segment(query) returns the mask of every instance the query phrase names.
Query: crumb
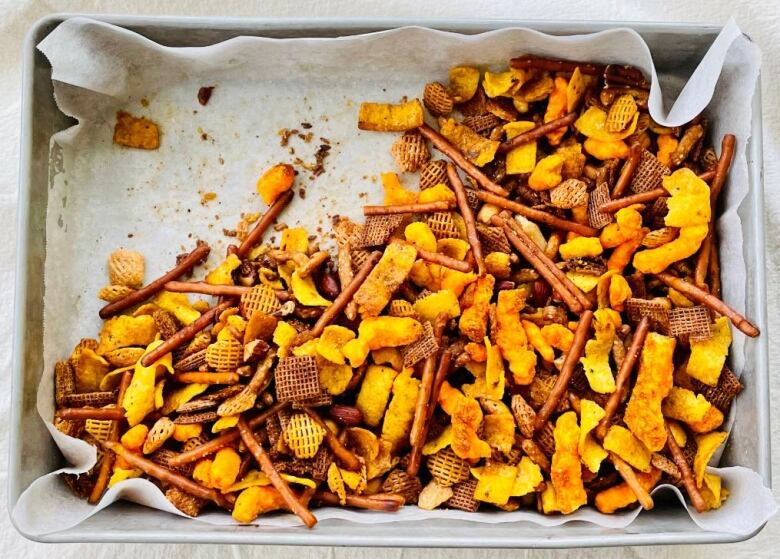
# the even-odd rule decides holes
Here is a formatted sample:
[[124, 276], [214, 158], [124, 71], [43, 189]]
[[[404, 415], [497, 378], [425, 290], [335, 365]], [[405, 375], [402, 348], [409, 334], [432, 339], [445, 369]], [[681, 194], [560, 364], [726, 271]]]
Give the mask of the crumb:
[[328, 139], [323, 137], [319, 137], [320, 141], [327, 145], [331, 145], [331, 141]]
[[305, 129], [309, 129], [312, 128], [312, 124], [308, 122], [304, 122], [300, 123], [301, 127]]
[[198, 91], [197, 98], [200, 105], [205, 106], [209, 101], [212, 95], [215, 86], [203, 86]]
[[129, 238], [133, 238], [134, 236], [134, 234], [132, 233], [128, 233], [127, 236]]
[[298, 133], [298, 129], [292, 129], [282, 128], [276, 133], [281, 137], [280, 144], [281, 147], [286, 147], [288, 144], [291, 136]]
[[237, 237], [237, 233], [238, 234], [236, 230], [231, 230], [224, 228], [223, 229], [223, 235], [230, 237]]
[[225, 161], [223, 157], [219, 157], [218, 160], [220, 164], [220, 165], [224, 165]]
[[358, 195], [360, 199], [365, 199], [367, 198], [367, 194], [366, 192], [362, 192]]
[[310, 132], [306, 134], [298, 133], [297, 136], [306, 143], [310, 143], [313, 138], [313, 134], [314, 133]]
[[145, 98], [143, 98], [140, 100], [140, 104], [145, 108], [149, 106], [149, 100]]
[[201, 205], [205, 206], [210, 202], [216, 199], [218, 195], [214, 192], [202, 192], [201, 195], [201, 199], [200, 201]]
[[273, 229], [278, 232], [288, 228], [287, 224], [283, 222], [279, 222], [274, 224]]
[[200, 138], [201, 136], [201, 140], [205, 141], [208, 140], [208, 134], [204, 132], [202, 132]]
[[300, 187], [298, 192], [299, 196], [301, 199], [305, 199], [306, 197], [306, 189], [302, 187]]

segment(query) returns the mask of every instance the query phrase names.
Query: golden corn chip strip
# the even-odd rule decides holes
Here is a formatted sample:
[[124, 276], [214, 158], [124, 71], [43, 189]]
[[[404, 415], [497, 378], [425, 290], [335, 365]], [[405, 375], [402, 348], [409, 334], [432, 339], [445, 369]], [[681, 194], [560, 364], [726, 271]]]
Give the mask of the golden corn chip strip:
[[674, 227], [662, 227], [662, 228], [654, 230], [644, 236], [641, 245], [647, 248], [656, 248], [676, 239], [679, 233], [679, 229]]
[[511, 254], [511, 248], [508, 240], [502, 228], [489, 226], [480, 223], [476, 225], [477, 233], [485, 253], [498, 252]]
[[193, 496], [174, 487], [172, 487], [165, 492], [165, 496], [178, 510], [191, 517], [197, 517], [200, 513], [207, 503], [207, 501]]
[[609, 132], [621, 132], [630, 124], [638, 110], [637, 104], [632, 95], [626, 94], [617, 98], [610, 106], [605, 124], [605, 129]]
[[438, 82], [432, 82], [425, 85], [423, 93], [423, 103], [432, 115], [437, 116], [446, 115], [453, 111], [454, 102], [447, 88], [442, 84]]
[[205, 411], [203, 412], [180, 415], [173, 422], [178, 425], [187, 425], [211, 422], [220, 418], [215, 411]]
[[468, 479], [470, 475], [470, 466], [467, 462], [456, 455], [449, 446], [428, 457], [426, 464], [429, 471], [439, 484], [445, 487], [449, 487], [462, 482]]
[[143, 454], [149, 454], [159, 449], [173, 434], [175, 426], [169, 417], [162, 417], [155, 422], [155, 423], [149, 431], [143, 445]]
[[479, 134], [484, 135], [492, 131], [497, 126], [501, 125], [502, 121], [499, 117], [492, 113], [488, 113], [484, 114], [464, 117], [463, 124]]
[[534, 422], [536, 417], [536, 413], [520, 394], [513, 394], [511, 401], [511, 408], [512, 412], [521, 434], [525, 437], [532, 438], [534, 434]]
[[256, 285], [241, 296], [239, 308], [241, 314], [245, 319], [249, 319], [256, 312], [261, 312], [265, 314], [270, 315], [279, 310], [281, 306], [273, 289], [266, 285]]
[[113, 302], [123, 298], [129, 295], [135, 291], [133, 288], [125, 285], [110, 285], [102, 288], [98, 293], [98, 298], [107, 302]]
[[136, 288], [141, 286], [143, 282], [144, 272], [144, 256], [138, 252], [123, 249], [119, 249], [111, 253], [108, 260], [108, 272], [111, 285], [123, 285]]
[[206, 350], [206, 362], [210, 367], [220, 371], [230, 371], [235, 369], [241, 364], [243, 357], [243, 347], [241, 343], [232, 339], [224, 339], [216, 342], [208, 346]]
[[451, 508], [462, 510], [469, 512], [476, 512], [479, 508], [480, 502], [473, 497], [477, 486], [478, 480], [474, 478], [470, 478], [452, 487], [453, 495], [447, 500], [446, 505]]
[[659, 331], [665, 335], [669, 333], [669, 312], [665, 305], [658, 301], [634, 298], [629, 298], [625, 304], [625, 308], [629, 321], [636, 324], [640, 321], [643, 316], [648, 316], [651, 322], [651, 328]]
[[391, 145], [391, 153], [400, 169], [405, 172], [414, 172], [421, 168], [430, 158], [430, 153], [423, 137], [417, 132], [405, 132]]
[[174, 364], [174, 369], [181, 372], [194, 371], [207, 364], [207, 347], [199, 351], [182, 358]]
[[159, 310], [151, 313], [158, 331], [163, 339], [168, 339], [177, 333], [179, 329], [179, 324], [173, 314], [165, 310]]
[[[194, 467], [192, 463], [179, 466], [172, 465], [171, 460], [180, 454], [170, 449], [160, 448], [151, 454], [148, 458], [153, 462], [170, 470], [174, 470], [186, 476], [190, 476]], [[185, 442], [183, 450], [185, 453], [188, 449]]]
[[276, 390], [277, 400], [282, 401], [304, 402], [309, 399], [320, 395], [322, 391], [319, 381], [319, 371], [315, 356], [288, 356], [280, 360], [275, 372]]
[[612, 214], [600, 211], [599, 208], [604, 204], [610, 201], [610, 196], [609, 185], [605, 182], [600, 182], [594, 190], [590, 194], [588, 204], [588, 218], [590, 226], [597, 229], [601, 229], [613, 221], [614, 217]]
[[306, 413], [296, 413], [291, 416], [288, 424], [283, 433], [283, 437], [287, 445], [297, 458], [311, 458], [315, 456], [325, 436], [325, 430], [320, 426]]
[[69, 394], [65, 399], [65, 405], [72, 407], [83, 407], [87, 406], [96, 407], [101, 407], [116, 403], [117, 393], [113, 391], [100, 391], [96, 392], [92, 392], [73, 394]]
[[416, 316], [412, 303], [401, 299], [396, 299], [391, 301], [388, 310], [388, 315], [395, 317], [408, 317], [415, 318]]
[[712, 335], [709, 312], [707, 308], [703, 306], [689, 307], [691, 308], [679, 307], [675, 308], [668, 311], [669, 331], [671, 336], [689, 336], [694, 339], [700, 340], [710, 338]]
[[401, 351], [403, 358], [404, 367], [410, 368], [419, 362], [433, 355], [438, 351], [439, 347], [434, 334], [432, 324], [426, 321], [423, 325], [423, 335], [412, 343], [404, 347]]
[[652, 153], [645, 149], [642, 152], [639, 163], [632, 177], [630, 188], [633, 193], [640, 193], [649, 191], [661, 187], [663, 177], [671, 173], [670, 169], [659, 161]]
[[419, 187], [421, 191], [432, 187], [438, 184], [443, 184], [448, 185], [449, 183], [446, 170], [447, 166], [446, 161], [442, 160], [431, 160], [426, 163], [420, 171], [419, 182]]
[[719, 409], [725, 414], [734, 398], [743, 389], [743, 385], [737, 376], [732, 372], [728, 366], [725, 365], [719, 377], [717, 386], [711, 386], [701, 382], [693, 378], [690, 379], [692, 387], [694, 391], [703, 395], [711, 404]]
[[422, 484], [417, 476], [410, 476], [405, 470], [399, 469], [394, 469], [389, 473], [387, 477], [383, 482], [382, 487], [382, 491], [388, 493], [394, 493], [403, 496], [406, 504], [416, 503], [418, 497], [422, 489]]
[[654, 453], [651, 458], [651, 465], [676, 480], [681, 479], [681, 474], [679, 469], [674, 462], [662, 454]]
[[[376, 246], [386, 244], [393, 233], [401, 224], [403, 220], [403, 215], [396, 214], [394, 215], [376, 215], [367, 217], [360, 237], [355, 245], [356, 248], [363, 248]], [[353, 260], [356, 266], [359, 266], [358, 261], [353, 253]]]
[[565, 209], [569, 209], [588, 204], [589, 196], [587, 190], [587, 184], [577, 179], [571, 178], [565, 180], [557, 186], [550, 190], [550, 204], [556, 208]]
[[66, 406], [65, 399], [75, 391], [75, 372], [69, 361], [60, 361], [55, 364], [55, 401], [58, 407]]
[[436, 212], [429, 215], [426, 222], [437, 239], [450, 238], [459, 238], [460, 236], [459, 231], [453, 218], [450, 212]]
[[87, 419], [85, 422], [85, 430], [96, 439], [102, 443], [107, 440], [112, 429], [112, 420], [105, 420]]

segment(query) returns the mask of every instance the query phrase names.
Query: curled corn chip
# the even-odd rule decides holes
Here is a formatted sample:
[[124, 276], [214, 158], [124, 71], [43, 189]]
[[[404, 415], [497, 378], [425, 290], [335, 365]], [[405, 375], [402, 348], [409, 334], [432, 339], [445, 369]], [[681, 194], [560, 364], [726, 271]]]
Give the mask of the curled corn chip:
[[516, 80], [514, 72], [508, 69], [507, 71], [498, 73], [485, 72], [483, 79], [483, 88], [487, 96], [492, 98], [508, 94], [510, 90], [515, 84]]
[[[623, 482], [598, 493], [595, 498], [595, 506], [602, 513], [609, 514], [637, 502], [637, 498], [633, 490], [629, 487], [627, 483]], [[639, 483], [646, 491], [650, 491], [658, 482], [661, 476], [661, 471], [654, 468], [648, 473], [637, 472], [636, 476]]]
[[359, 312], [363, 318], [377, 316], [380, 312], [390, 301], [394, 292], [407, 277], [411, 271], [417, 255], [417, 251], [414, 246], [402, 243], [390, 243], [386, 248], [380, 260], [354, 295], [354, 300], [357, 304]]
[[664, 448], [667, 438], [661, 406], [662, 402], [672, 389], [674, 368], [673, 357], [676, 342], [675, 338], [667, 337], [650, 331], [647, 335], [641, 354], [639, 370], [636, 381], [624, 414], [625, 423], [638, 439], [652, 452], [658, 452]]
[[517, 466], [517, 474], [511, 492], [511, 496], [516, 497], [521, 497], [527, 494], [535, 491], [544, 480], [541, 470], [538, 465], [531, 460], [528, 456], [522, 456]]
[[638, 120], [639, 112], [635, 113], [633, 119], [625, 129], [619, 132], [610, 132], [606, 130], [607, 113], [599, 108], [591, 106], [583, 113], [573, 125], [579, 132], [589, 138], [605, 142], [618, 141], [628, 137], [635, 132]]
[[323, 361], [318, 364], [319, 372], [319, 381], [321, 386], [328, 394], [335, 395], [339, 395], [345, 391], [353, 375], [353, 370], [351, 366], [346, 364], [337, 364], [326, 361]]
[[424, 190], [419, 194], [418, 201], [422, 203], [441, 201], [445, 202], [456, 203], [455, 193], [445, 184], [440, 183]]
[[384, 414], [391, 392], [394, 380], [398, 372], [392, 368], [375, 365], [370, 365], [366, 371], [355, 405], [363, 413], [363, 422], [372, 427], [378, 426]]
[[523, 385], [530, 384], [534, 377], [536, 365], [536, 355], [528, 346], [528, 340], [519, 315], [525, 304], [525, 291], [520, 289], [499, 291], [496, 306], [496, 324], [495, 341], [503, 357], [507, 360], [515, 383]]
[[231, 253], [223, 262], [219, 264], [217, 268], [208, 273], [205, 278], [206, 283], [217, 285], [233, 285], [232, 272], [240, 266], [241, 262], [237, 255]]
[[[175, 424], [174, 431], [172, 437], [175, 440], [179, 442], [186, 442], [200, 436], [202, 433], [203, 428], [202, 424]], [[205, 387], [202, 390], [208, 387], [202, 384], [201, 386]]]
[[[510, 452], [515, 441], [515, 420], [510, 410], [501, 400], [483, 399], [482, 404], [483, 408], [487, 413], [484, 418], [483, 436], [485, 440], [491, 447], [505, 455]], [[503, 367], [501, 367], [502, 377], [502, 385], [503, 383]]]
[[452, 425], [448, 424], [444, 429], [437, 437], [426, 442], [423, 448], [422, 455], [428, 456], [436, 453], [452, 444], [453, 434]]
[[563, 159], [560, 155], [554, 154], [541, 159], [534, 168], [528, 180], [528, 186], [532, 189], [537, 191], [548, 190], [556, 186], [561, 183], [562, 178], [561, 174], [563, 166]]
[[230, 415], [221, 417], [212, 425], [211, 433], [217, 433], [229, 429], [236, 426], [239, 418], [239, 414], [234, 415]]
[[403, 354], [396, 348], [380, 348], [382, 349], [375, 350], [371, 352], [373, 362], [378, 365], [388, 365], [397, 370], [397, 371], [401, 371], [403, 367]]
[[705, 473], [703, 479], [703, 484], [700, 490], [702, 496], [709, 510], [718, 509], [726, 499], [729, 493], [728, 490], [722, 487], [722, 481], [720, 477], [714, 474]]
[[383, 131], [404, 131], [417, 128], [424, 123], [424, 114], [423, 107], [419, 100], [414, 99], [407, 102], [395, 105], [391, 104], [369, 103], [361, 103], [358, 118], [358, 126], [360, 130]]
[[551, 479], [558, 507], [565, 514], [571, 513], [588, 502], [581, 475], [580, 457], [578, 451], [580, 432], [577, 422], [577, 415], [571, 411], [561, 415], [556, 422], [554, 431], [555, 451], [552, 458], [551, 473]]
[[505, 372], [503, 362], [499, 348], [491, 344], [487, 335], [484, 339], [486, 353], [485, 374], [485, 395], [497, 401], [503, 398], [505, 386]]
[[713, 432], [702, 435], [696, 436], [697, 448], [694, 460], [693, 468], [697, 486], [701, 488], [707, 465], [716, 451], [725, 441], [728, 436], [728, 432]]
[[559, 250], [560, 254], [563, 259], [588, 257], [599, 256], [603, 251], [603, 247], [598, 237], [577, 237], [565, 243], [560, 245]]
[[218, 450], [211, 465], [209, 478], [212, 486], [221, 490], [229, 488], [235, 481], [238, 475], [241, 463], [241, 456], [232, 448], [228, 447]]
[[405, 369], [394, 378], [392, 389], [392, 398], [388, 406], [384, 419], [381, 432], [381, 439], [390, 443], [394, 452], [398, 451], [404, 444], [408, 444], [408, 434], [412, 424], [420, 381], [412, 377], [413, 369]]
[[644, 472], [650, 472], [652, 468], [650, 464], [651, 456], [650, 452], [639, 439], [635, 437], [631, 431], [619, 425], [612, 425], [608, 431], [603, 441], [603, 445], [606, 450], [613, 452], [637, 470]]
[[286, 164], [277, 164], [268, 169], [258, 180], [256, 186], [257, 191], [261, 196], [264, 203], [270, 205], [283, 193], [287, 191], [292, 187], [295, 176], [295, 171], [292, 165]]
[[657, 248], [645, 250], [637, 253], [634, 257], [633, 263], [635, 268], [644, 273], [660, 273], [673, 263], [684, 259], [696, 253], [708, 232], [708, 225], [697, 225], [681, 228], [677, 238]]
[[601, 462], [606, 458], [608, 454], [590, 433], [599, 423], [606, 413], [603, 408], [593, 401], [586, 399], [582, 399], [580, 403], [581, 407], [580, 412], [580, 431], [578, 443], [578, 451], [581, 461], [591, 472], [596, 473], [598, 472]]
[[305, 278], [301, 278], [296, 270], [291, 277], [291, 286], [293, 295], [297, 301], [306, 306], [321, 306], [326, 307], [331, 305], [331, 302], [320, 295], [315, 284], [312, 275]]
[[263, 513], [277, 510], [285, 506], [285, 501], [275, 488], [268, 486], [253, 486], [245, 489], [241, 492], [236, 500], [232, 514], [233, 518], [238, 522], [243, 523], [250, 523]]
[[[168, 353], [148, 367], [143, 367], [140, 362], [135, 365], [134, 373], [122, 403], [128, 423], [131, 427], [136, 425], [142, 421], [146, 415], [155, 409], [154, 393], [156, 372], [160, 366], [173, 374], [172, 355]], [[146, 354], [164, 342], [158, 340], [148, 345]]]
[[487, 254], [484, 259], [486, 268], [489, 274], [501, 279], [508, 278], [511, 272], [511, 258], [509, 254], [504, 252], [492, 252]]
[[437, 248], [437, 240], [427, 223], [421, 221], [410, 223], [404, 230], [405, 239], [414, 246], [419, 249], [436, 252]]
[[558, 505], [555, 493], [555, 490], [552, 483], [546, 484], [540, 496], [542, 512], [545, 514], [550, 514], [554, 512], [560, 512], [560, 508]]
[[149, 430], [147, 426], [143, 424], [139, 424], [132, 427], [125, 432], [120, 439], [121, 445], [129, 450], [138, 451], [142, 448]]
[[413, 306], [415, 313], [424, 321], [428, 321], [433, 322], [439, 314], [445, 314], [449, 318], [454, 318], [460, 316], [461, 312], [460, 306], [457, 298], [454, 292], [448, 289], [441, 290], [416, 300]]
[[[567, 112], [567, 101], [568, 79], [561, 77], [555, 77], [553, 89], [550, 95], [544, 117], [544, 123], [563, 117]], [[566, 132], [568, 127], [563, 127], [546, 135], [548, 141], [551, 146], [557, 146]]]
[[111, 476], [108, 483], [108, 487], [110, 488], [122, 481], [139, 477], [143, 474], [143, 470], [135, 468], [130, 469], [115, 467]]
[[483, 415], [479, 405], [475, 400], [464, 395], [445, 381], [442, 386], [439, 398], [439, 402], [445, 412], [451, 416], [452, 426], [452, 441], [451, 446], [456, 455], [465, 460], [475, 460], [492, 455], [489, 445], [478, 437], [477, 432], [482, 423]]
[[660, 134], [657, 139], [658, 151], [656, 157], [660, 163], [669, 167], [671, 166], [671, 156], [675, 151], [677, 149], [678, 143], [677, 139], [671, 134]]
[[618, 311], [623, 311], [625, 301], [632, 297], [632, 291], [626, 279], [621, 275], [615, 275], [611, 277], [609, 287], [609, 306]]
[[459, 327], [462, 333], [475, 342], [481, 342], [486, 334], [490, 300], [492, 298], [495, 281], [493, 276], [487, 274], [478, 278], [477, 280], [472, 303], [466, 308], [462, 312], [459, 322]]
[[643, 219], [640, 211], [642, 206], [638, 205], [633, 205], [626, 208], [622, 208], [615, 213], [615, 222], [608, 224], [601, 232], [600, 239], [601, 243], [604, 248], [613, 248], [642, 234], [642, 223]]
[[541, 334], [547, 344], [564, 352], [568, 352], [574, 340], [574, 334], [570, 329], [560, 324], [555, 323], [546, 325], [541, 328]]
[[368, 318], [362, 320], [358, 328], [359, 339], [366, 343], [369, 349], [373, 350], [385, 347], [397, 347], [407, 345], [419, 339], [423, 333], [422, 324], [413, 318], [380, 316], [382, 317]]
[[495, 155], [499, 145], [498, 141], [490, 140], [481, 136], [468, 127], [459, 123], [453, 119], [445, 119], [440, 127], [440, 133], [458, 149], [469, 161], [478, 166], [482, 166], [492, 161]]
[[729, 321], [726, 317], [718, 317], [712, 328], [712, 337], [704, 340], [690, 339], [691, 352], [686, 369], [687, 374], [700, 381], [711, 386], [716, 386], [725, 362], [732, 339]]
[[662, 410], [665, 416], [685, 422], [695, 433], [704, 433], [714, 430], [722, 424], [724, 417], [721, 411], [715, 407], [701, 394], [697, 395], [688, 389], [673, 387], [667, 397], [662, 404]]
[[[507, 174], [523, 174], [532, 172], [536, 165], [537, 141], [532, 141], [515, 148], [507, 153], [505, 162]], [[508, 141], [520, 134], [529, 131], [537, 126], [533, 121], [517, 121], [504, 124], [503, 129], [506, 135]]]
[[297, 330], [291, 325], [285, 322], [281, 321], [276, 326], [271, 340], [279, 347], [278, 354], [280, 358], [287, 357], [289, 350], [289, 348], [297, 336]]
[[663, 177], [663, 188], [667, 190], [671, 196], [667, 202], [668, 211], [664, 220], [666, 226], [683, 228], [694, 225], [708, 224], [711, 216], [710, 205], [710, 189], [706, 182], [699, 178], [694, 172], [687, 168], [682, 168], [669, 175]]
[[381, 178], [384, 191], [384, 204], [386, 205], [416, 203], [418, 198], [417, 193], [406, 190], [401, 184], [397, 174], [388, 172], [381, 175]]
[[336, 325], [326, 326], [317, 342], [317, 353], [324, 358], [333, 363], [342, 365], [346, 362], [342, 351], [343, 345], [355, 338], [355, 333], [344, 327]]
[[120, 315], [106, 321], [100, 333], [99, 342], [95, 352], [100, 355], [122, 348], [132, 346], [146, 346], [152, 342], [157, 333], [157, 329], [153, 318], [148, 315], [134, 316]]
[[475, 94], [479, 85], [480, 72], [477, 68], [460, 66], [449, 69], [449, 91], [455, 103], [463, 103], [470, 100]]
[[603, 141], [592, 138], [587, 138], [583, 144], [584, 150], [597, 159], [604, 161], [612, 158], [624, 159], [628, 157], [630, 153], [630, 149], [625, 142], [618, 140]]
[[503, 505], [507, 503], [512, 493], [518, 474], [518, 467], [498, 462], [491, 461], [481, 468], [473, 468], [472, 473], [478, 480], [474, 493], [474, 498], [481, 501], [499, 505]]
[[363, 340], [357, 338], [347, 342], [341, 349], [344, 356], [349, 362], [351, 367], [358, 367], [364, 364], [370, 350], [366, 342]]
[[522, 324], [528, 340], [544, 361], [551, 363], [555, 358], [554, 352], [552, 346], [549, 345], [544, 338], [539, 327], [533, 322], [523, 319]]
[[610, 353], [615, 336], [615, 325], [605, 312], [606, 309], [599, 309], [595, 314], [596, 319], [594, 325], [596, 333], [595, 338], [587, 342], [585, 348], [585, 356], [580, 359], [590, 386], [596, 393], [607, 394], [615, 391], [615, 383], [609, 361]]

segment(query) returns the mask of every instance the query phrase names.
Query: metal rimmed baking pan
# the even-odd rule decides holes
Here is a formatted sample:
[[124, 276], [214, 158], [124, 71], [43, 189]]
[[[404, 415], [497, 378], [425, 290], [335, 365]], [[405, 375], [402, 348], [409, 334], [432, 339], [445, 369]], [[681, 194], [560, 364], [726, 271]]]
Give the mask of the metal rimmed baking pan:
[[[288, 544], [303, 545], [446, 547], [574, 547], [622, 545], [735, 542], [745, 537], [699, 530], [679, 505], [660, 502], [652, 514], [644, 514], [624, 530], [610, 530], [580, 522], [547, 528], [527, 523], [484, 524], [467, 521], [436, 520], [368, 525], [336, 520], [322, 522], [313, 532], [302, 528], [212, 526], [166, 515], [166, 529], [159, 526], [163, 512], [119, 502], [72, 529], [38, 538], [47, 542], [89, 541]], [[62, 458], [37, 414], [34, 404], [42, 367], [43, 266], [45, 255], [45, 226], [49, 176], [49, 141], [52, 135], [73, 123], [58, 110], [52, 94], [51, 69], [45, 57], [36, 50], [36, 45], [69, 15], [56, 15], [43, 18], [30, 29], [24, 47], [21, 154], [12, 407], [9, 476], [9, 510], [32, 480], [59, 467]], [[89, 16], [131, 30], [167, 46], [204, 46], [244, 34], [277, 37], [332, 37], [390, 29], [410, 24], [469, 34], [518, 25], [560, 35], [595, 32], [618, 26], [634, 28], [646, 40], [662, 79], [688, 76], [721, 29], [714, 25], [497, 20], [255, 19]], [[747, 341], [745, 385], [735, 417], [739, 436], [730, 439], [721, 463], [727, 465], [738, 464], [756, 470], [769, 486], [770, 467], [767, 336]], [[747, 150], [750, 190], [740, 209], [743, 227], [746, 268], [746, 312], [766, 332], [760, 86], [753, 101], [752, 138]], [[51, 448], [46, 460], [31, 459], [33, 448]]]

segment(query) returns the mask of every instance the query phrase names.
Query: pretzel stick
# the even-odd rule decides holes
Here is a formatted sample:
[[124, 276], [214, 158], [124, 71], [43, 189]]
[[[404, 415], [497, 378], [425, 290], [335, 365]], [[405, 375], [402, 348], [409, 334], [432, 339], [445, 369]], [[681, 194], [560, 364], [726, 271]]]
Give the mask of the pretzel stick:
[[613, 199], [621, 197], [624, 192], [629, 185], [638, 166], [641, 158], [642, 150], [641, 144], [635, 143], [630, 146], [630, 152], [628, 157], [622, 168], [611, 195]]
[[664, 422], [667, 435], [667, 446], [672, 456], [673, 461], [679, 470], [687, 493], [693, 505], [697, 512], [702, 513], [707, 510], [706, 504], [696, 485], [696, 483], [687, 461], [675, 439], [669, 427], [668, 423]]
[[711, 252], [708, 268], [708, 275], [710, 288], [710, 292], [716, 297], [721, 297], [721, 279], [720, 264], [717, 244], [717, 234], [713, 231], [713, 240], [710, 246]]
[[239, 416], [237, 427], [240, 434], [241, 439], [244, 443], [274, 487], [280, 494], [291, 511], [302, 520], [307, 527], [312, 528], [317, 522], [316, 518], [298, 499], [292, 491], [286, 481], [282, 479], [274, 466], [270, 458], [243, 417]]
[[213, 285], [202, 281], [196, 282], [189, 282], [171, 281], [164, 284], [164, 290], [172, 292], [185, 293], [196, 293], [200, 294], [218, 296], [239, 297], [248, 291], [250, 287], [239, 286], [235, 285]]
[[[188, 451], [179, 454], [170, 459], [170, 465], [173, 467], [179, 467], [196, 461], [204, 457], [208, 456], [240, 439], [240, 434], [236, 428], [231, 428], [222, 435]], [[276, 414], [289, 406], [291, 402], [280, 402], [275, 404], [257, 416], [247, 421], [248, 426], [252, 429], [256, 429], [266, 422], [268, 418]]]
[[474, 217], [472, 209], [469, 205], [464, 185], [460, 178], [457, 171], [453, 165], [448, 163], [447, 166], [447, 175], [450, 183], [455, 193], [457, 205], [464, 220], [467, 234], [467, 239], [471, 247], [473, 256], [476, 263], [479, 275], [484, 275], [486, 270], [481, 242], [477, 233]]
[[304, 406], [303, 408], [306, 414], [318, 425], [325, 430], [325, 438], [326, 442], [333, 453], [345, 466], [349, 471], [359, 471], [361, 466], [357, 457], [348, 449], [343, 445], [336, 435], [320, 417], [314, 411], [309, 408]]
[[539, 125], [506, 141], [499, 145], [498, 150], [499, 153], [506, 153], [522, 145], [529, 143], [557, 130], [568, 126], [576, 121], [578, 117], [577, 112], [571, 112], [561, 117], [556, 119]]
[[168, 353], [173, 351], [191, 340], [225, 310], [235, 303], [231, 300], [227, 300], [212, 308], [205, 312], [197, 319], [177, 332], [154, 349], [142, 357], [140, 362], [142, 366], [147, 367]]
[[368, 216], [421, 213], [430, 213], [448, 211], [452, 210], [455, 205], [447, 201], [435, 201], [431, 202], [391, 205], [367, 205], [363, 207], [364, 216]]
[[199, 242], [195, 249], [179, 262], [167, 273], [141, 288], [114, 302], [108, 304], [101, 308], [99, 312], [100, 318], [105, 319], [109, 318], [133, 306], [146, 300], [164, 289], [164, 285], [168, 282], [176, 279], [191, 271], [197, 264], [206, 259], [210, 251], [210, 247], [205, 243]]
[[566, 220], [543, 211], [530, 208], [520, 203], [496, 196], [490, 193], [480, 191], [476, 191], [476, 195], [481, 201], [486, 202], [520, 215], [536, 222], [542, 223], [554, 228], [575, 233], [584, 236], [599, 236], [599, 231], [589, 226]]
[[710, 253], [713, 242], [714, 225], [718, 199], [733, 159], [736, 139], [734, 135], [728, 134], [722, 139], [721, 154], [716, 166], [715, 173], [710, 188], [710, 204], [711, 214], [708, 226], [708, 233], [701, 245], [697, 258], [694, 279], [694, 284], [698, 287], [704, 289], [706, 286], [706, 278], [709, 266]]
[[237, 373], [221, 371], [222, 372], [189, 372], [175, 373], [172, 378], [174, 381], [187, 384], [215, 384], [230, 385], [237, 384], [241, 378]]
[[124, 418], [124, 410], [120, 408], [91, 408], [86, 407], [82, 408], [62, 408], [56, 411], [56, 416], [64, 420], [84, 420], [88, 419], [99, 420], [110, 420], [117, 421]]
[[278, 216], [290, 202], [294, 195], [293, 190], [288, 190], [279, 196], [261, 217], [257, 223], [248, 234], [236, 251], [237, 256], [243, 259], [261, 240], [265, 232], [274, 222]]
[[[436, 405], [431, 399], [435, 379], [437, 375], [437, 361], [441, 361], [438, 368], [448, 369], [451, 356], [448, 352], [442, 353], [438, 351], [426, 359], [424, 363], [421, 378], [412, 424], [409, 437], [411, 449], [406, 470], [410, 476], [415, 476], [419, 470], [423, 447], [426, 439], [429, 425], [428, 421], [430, 416], [429, 410]], [[448, 318], [448, 314], [440, 313], [435, 320], [434, 335], [438, 347], [441, 347], [441, 342]]]
[[482, 188], [491, 192], [497, 195], [505, 197], [509, 195], [509, 192], [497, 184], [488, 177], [476, 166], [472, 163], [454, 146], [443, 136], [435, 130], [424, 124], [417, 129], [426, 138], [441, 152], [449, 158], [456, 165], [475, 180]]
[[326, 251], [316, 251], [303, 266], [299, 267], [297, 271], [300, 278], [305, 278], [309, 276], [330, 258], [330, 254]]
[[[314, 326], [310, 331], [304, 333], [309, 340], [320, 336], [326, 326], [330, 324], [342, 311], [351, 300], [356, 292], [371, 272], [382, 256], [382, 252], [378, 251], [374, 251], [368, 256], [366, 260], [360, 268], [355, 274], [350, 283], [343, 287], [340, 293], [329, 307], [327, 307]], [[304, 343], [307, 340], [303, 339], [300, 343]]]
[[546, 401], [538, 411], [534, 423], [534, 430], [538, 431], [546, 424], [550, 416], [557, 407], [561, 398], [566, 390], [584, 349], [589, 333], [593, 317], [593, 311], [585, 310], [580, 317], [571, 346], [566, 356], [557, 379]]
[[471, 272], [473, 269], [472, 265], [465, 261], [455, 259], [444, 254], [428, 251], [423, 249], [417, 248], [417, 253], [418, 257], [427, 262], [438, 264], [445, 267], [465, 273]]
[[668, 192], [662, 188], [658, 188], [645, 192], [631, 195], [609, 201], [598, 207], [598, 211], [605, 213], [613, 213], [619, 210], [635, 204], [641, 204], [649, 202], [668, 195]]
[[716, 175], [716, 170], [712, 169], [714, 170], [709, 170], [702, 173], [698, 175], [698, 177], [706, 182], [710, 182]]
[[607, 66], [600, 64], [575, 62], [575, 61], [558, 60], [530, 55], [510, 59], [510, 67], [514, 69], [538, 69], [553, 72], [563, 72], [570, 73], [579, 68], [582, 74], [601, 76]]
[[664, 272], [654, 275], [668, 286], [673, 288], [692, 300], [702, 304], [715, 311], [729, 318], [734, 325], [738, 329], [748, 336], [753, 337], [757, 337], [760, 333], [759, 329], [746, 318], [734, 309], [713, 295], [680, 278]]
[[216, 490], [207, 488], [175, 472], [170, 470], [124, 448], [119, 442], [107, 441], [102, 443], [104, 447], [123, 459], [129, 464], [141, 470], [148, 475], [165, 483], [172, 485], [182, 491], [196, 497], [213, 502], [222, 508], [230, 508], [228, 499]]
[[[108, 484], [115, 461], [114, 455], [106, 452], [103, 456], [98, 475], [92, 490], [87, 501], [91, 504], [97, 504], [105, 491]], [[125, 371], [122, 375], [120, 382], [117, 400], [117, 408], [121, 409], [126, 390], [130, 383], [133, 375], [130, 371]], [[115, 442], [119, 440], [119, 429], [121, 420], [112, 421], [107, 440]]]
[[633, 469], [629, 465], [613, 452], [610, 452], [609, 455], [615, 469], [632, 491], [641, 505], [646, 510], [651, 510], [654, 506], [653, 498], [650, 495], [639, 482]]
[[561, 297], [573, 312], [580, 313], [584, 308], [588, 308], [592, 305], [585, 296], [545, 254], [535, 244], [519, 227], [513, 227], [512, 220], [506, 220], [498, 216], [492, 216], [491, 224], [502, 226], [509, 241], [515, 248], [550, 285]]
[[636, 328], [631, 345], [622, 362], [615, 379], [616, 388], [609, 398], [604, 408], [605, 414], [599, 423], [595, 431], [595, 435], [602, 440], [606, 435], [610, 422], [620, 403], [627, 387], [629, 378], [643, 347], [649, 328], [650, 322], [649, 317], [643, 316]]
[[[391, 493], [387, 494], [377, 494], [366, 496], [361, 496], [349, 494], [346, 495], [346, 506], [349, 506], [362, 509], [386, 512], [396, 512], [405, 502], [403, 497], [399, 495]], [[313, 500], [332, 506], [340, 506], [341, 502], [338, 496], [329, 491], [319, 490], [314, 493]]]

